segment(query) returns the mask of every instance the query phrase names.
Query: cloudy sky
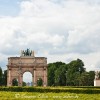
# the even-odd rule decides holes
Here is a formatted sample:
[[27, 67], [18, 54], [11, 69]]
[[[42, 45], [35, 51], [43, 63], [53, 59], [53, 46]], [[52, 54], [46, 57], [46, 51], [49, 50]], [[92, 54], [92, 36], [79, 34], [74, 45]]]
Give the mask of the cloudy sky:
[[100, 0], [0, 0], [0, 66], [4, 69], [6, 69], [7, 62], [7, 58], [11, 56], [20, 56], [20, 50], [24, 50], [28, 48], [35, 51], [35, 55], [38, 56], [43, 56], [47, 57], [49, 64], [49, 62], [62, 61], [67, 63], [78, 58], [80, 58], [84, 63], [87, 71], [92, 70], [100, 70], [100, 17]]

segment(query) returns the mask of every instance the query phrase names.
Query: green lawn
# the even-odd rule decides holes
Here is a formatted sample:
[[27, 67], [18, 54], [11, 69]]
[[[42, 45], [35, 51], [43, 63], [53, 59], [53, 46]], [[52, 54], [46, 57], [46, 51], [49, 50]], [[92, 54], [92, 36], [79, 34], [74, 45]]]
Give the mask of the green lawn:
[[64, 92], [56, 93], [52, 93], [50, 92], [46, 93], [32, 92], [12, 92], [0, 91], [0, 100], [13, 100], [11, 99], [18, 100], [100, 100], [100, 94], [82, 94], [80, 93], [81, 94], [72, 93]]

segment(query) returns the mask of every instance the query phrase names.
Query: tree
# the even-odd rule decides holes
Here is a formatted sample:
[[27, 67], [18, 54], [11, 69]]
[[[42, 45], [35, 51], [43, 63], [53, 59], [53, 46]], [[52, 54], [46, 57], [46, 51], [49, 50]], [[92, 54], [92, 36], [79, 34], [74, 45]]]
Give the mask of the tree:
[[79, 78], [82, 73], [85, 72], [85, 68], [82, 66], [84, 66], [84, 62], [83, 64], [82, 60], [78, 59], [76, 60], [71, 61], [68, 65], [68, 69], [66, 77], [67, 77], [67, 85], [72, 86], [78, 86], [79, 84], [79, 79], [81, 78]]
[[[57, 74], [57, 71], [56, 74], [55, 74], [55, 71], [58, 69], [59, 70], [60, 67], [63, 65], [66, 65], [65, 63], [62, 62], [54, 62], [54, 63], [50, 63], [48, 64], [48, 86], [53, 86], [56, 85], [57, 83], [55, 83], [55, 75], [57, 76], [58, 74]], [[56, 74], [57, 74], [57, 75]]]
[[65, 65], [61, 65], [55, 72], [55, 85], [60, 86], [65, 86], [66, 84], [66, 70], [67, 70]]
[[95, 73], [94, 71], [89, 71], [89, 82], [88, 86], [94, 86]]
[[17, 79], [13, 79], [12, 82], [13, 87], [14, 86], [18, 86], [18, 80]]
[[79, 59], [75, 60], [74, 60], [69, 63], [69, 70], [70, 68], [72, 72], [80, 72], [80, 74], [83, 72], [85, 72], [85, 68], [83, 67], [84, 65], [83, 61]]
[[23, 81], [22, 86], [26, 86], [26, 82], [24, 82]]
[[56, 66], [54, 64], [50, 63], [49, 65], [48, 63], [48, 86], [53, 86], [55, 83], [54, 79], [55, 75], [54, 72], [55, 74]]
[[80, 79], [80, 85], [83, 86], [88, 86], [89, 84], [89, 73], [87, 72], [85, 72], [81, 74]]
[[85, 86], [94, 86], [94, 82], [95, 72], [93, 71], [88, 71], [90, 72], [85, 72], [81, 74], [80, 79], [80, 85]]
[[37, 86], [43, 86], [43, 81], [40, 77], [37, 81]]
[[85, 68], [82, 66], [84, 66], [84, 62], [83, 64], [82, 60], [78, 59], [76, 60], [71, 61], [69, 64], [68, 64], [61, 62], [57, 62], [48, 64], [48, 85], [51, 86], [58, 85], [56, 86], [60, 85], [58, 86], [62, 85], [60, 86], [65, 86], [66, 84], [72, 86], [79, 86], [79, 82], [80, 76], [84, 71], [85, 73]]
[[0, 86], [2, 86], [2, 77], [3, 73], [2, 72], [2, 68], [0, 66]]
[[1, 85], [7, 86], [7, 70], [4, 70], [4, 73], [2, 79], [3, 84]]

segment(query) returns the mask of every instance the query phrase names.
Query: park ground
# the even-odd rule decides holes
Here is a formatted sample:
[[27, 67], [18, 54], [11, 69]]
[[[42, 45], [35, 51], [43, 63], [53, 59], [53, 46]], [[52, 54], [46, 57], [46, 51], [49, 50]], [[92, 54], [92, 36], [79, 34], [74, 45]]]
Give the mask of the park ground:
[[[0, 89], [0, 100], [100, 100], [100, 87], [95, 87], [97, 88], [91, 87], [84, 87], [86, 88], [82, 87], [81, 88], [73, 87], [75, 88], [71, 87], [70, 88], [66, 87], [58, 87], [54, 88], [56, 87], [51, 88], [53, 87], [46, 88], [40, 87], [38, 89], [38, 87], [32, 90], [29, 90], [33, 88], [32, 87], [30, 88], [31, 87], [26, 87], [22, 88], [21, 92], [17, 90], [21, 88], [17, 87], [19, 88], [15, 87], [13, 87], [8, 90], [10, 91], [4, 90], [9, 88], [8, 87], [6, 88], [2, 88], [2, 92]], [[13, 91], [14, 90], [16, 91]]]

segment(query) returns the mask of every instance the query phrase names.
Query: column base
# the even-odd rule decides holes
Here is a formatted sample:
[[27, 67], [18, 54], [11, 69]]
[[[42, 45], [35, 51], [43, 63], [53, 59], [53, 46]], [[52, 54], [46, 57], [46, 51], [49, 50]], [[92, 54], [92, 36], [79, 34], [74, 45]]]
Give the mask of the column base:
[[33, 85], [33, 86], [37, 86], [35, 82]]
[[48, 85], [45, 83], [42, 85], [45, 87]]
[[8, 83], [7, 86], [12, 86], [11, 83]]

